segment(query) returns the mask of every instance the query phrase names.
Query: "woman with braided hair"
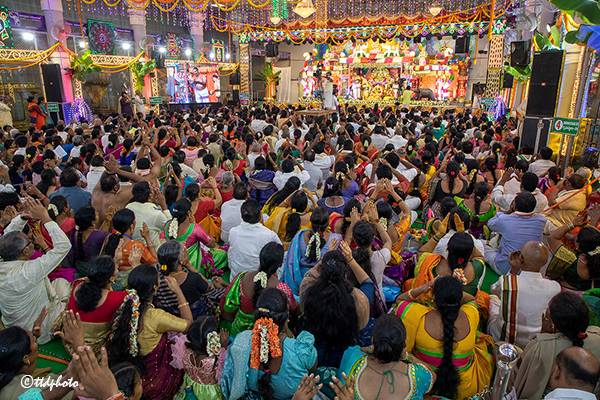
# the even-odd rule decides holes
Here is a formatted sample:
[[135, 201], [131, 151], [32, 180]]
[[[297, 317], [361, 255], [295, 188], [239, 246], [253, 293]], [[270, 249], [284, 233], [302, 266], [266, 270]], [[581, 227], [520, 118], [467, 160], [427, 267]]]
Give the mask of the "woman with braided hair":
[[297, 304], [289, 287], [278, 279], [277, 272], [282, 264], [284, 256], [284, 250], [281, 244], [274, 242], [269, 242], [261, 249], [259, 257], [260, 266], [258, 271], [245, 271], [236, 275], [226, 290], [221, 302], [222, 319], [231, 323], [229, 331], [233, 337], [240, 332], [251, 328], [254, 321], [254, 315], [258, 298], [262, 292], [269, 287], [277, 288], [287, 295], [290, 310], [297, 310]]
[[[443, 276], [422, 286], [402, 294], [394, 307], [394, 314], [401, 318], [406, 328], [406, 350], [435, 371], [437, 377], [431, 393], [444, 397], [462, 399], [470, 397], [488, 387], [493, 373], [493, 358], [487, 347], [493, 345], [492, 338], [477, 331], [480, 319], [477, 305], [472, 300], [472, 296], [465, 294], [460, 280], [452, 276]], [[433, 290], [433, 305], [427, 306], [411, 301], [416, 297], [430, 290]]]
[[187, 331], [193, 319], [190, 307], [177, 281], [173, 278], [167, 277], [168, 286], [176, 295], [178, 301], [181, 318], [152, 306], [152, 300], [159, 286], [159, 275], [155, 265], [143, 264], [133, 269], [128, 277], [128, 289], [122, 305], [115, 316], [110, 336], [107, 345], [108, 354], [111, 365], [126, 361], [138, 361], [143, 365], [142, 380], [144, 398], [152, 400], [169, 399], [173, 397], [180, 387], [184, 372], [171, 366], [172, 352], [167, 333], [172, 332], [179, 332], [183, 333]]
[[382, 315], [375, 323], [372, 343], [373, 351], [365, 354], [359, 346], [350, 347], [344, 354], [338, 374], [338, 378], [344, 378], [344, 373], [353, 384], [356, 400], [376, 399], [389, 400], [420, 400], [431, 390], [437, 376], [421, 363], [412, 362], [407, 359], [405, 352], [406, 329], [400, 319], [392, 315]]
[[165, 235], [167, 240], [175, 240], [183, 244], [187, 249], [190, 265], [208, 279], [223, 276], [227, 265], [227, 259], [225, 251], [217, 248], [215, 241], [195, 220], [192, 208], [192, 203], [186, 198], [182, 198], [174, 203], [171, 214], [174, 218], [165, 225]]
[[310, 220], [311, 224], [311, 229], [302, 229], [296, 234], [290, 244], [283, 268], [282, 279], [290, 288], [296, 297], [298, 295], [300, 284], [306, 272], [317, 264], [321, 258], [321, 256], [327, 252], [333, 239], [340, 239], [340, 235], [330, 232], [328, 228], [328, 212], [323, 208], [319, 207], [312, 212]]
[[316, 368], [317, 358], [313, 335], [305, 331], [300, 332], [296, 338], [290, 338], [286, 334], [289, 315], [288, 302], [284, 293], [278, 289], [269, 287], [263, 290], [256, 302], [256, 310], [253, 328], [239, 333], [229, 348], [222, 375], [221, 386], [224, 398], [231, 400], [246, 398], [259, 398], [267, 400], [291, 399], [304, 376]]
[[484, 227], [488, 220], [489, 220], [496, 215], [496, 208], [489, 196], [489, 185], [485, 182], [478, 182], [473, 187], [472, 196], [467, 199], [463, 199], [459, 197], [455, 197], [455, 200], [459, 208], [467, 213], [471, 219], [469, 231], [474, 237], [480, 239], [489, 236], [489, 230], [485, 231]]

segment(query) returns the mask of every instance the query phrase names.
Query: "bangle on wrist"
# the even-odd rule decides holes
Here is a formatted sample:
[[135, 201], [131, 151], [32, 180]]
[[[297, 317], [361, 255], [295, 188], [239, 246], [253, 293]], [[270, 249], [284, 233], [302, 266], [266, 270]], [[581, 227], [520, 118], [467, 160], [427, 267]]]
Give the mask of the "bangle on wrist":
[[412, 291], [413, 293], [413, 289], [410, 289], [408, 292], [408, 296], [411, 301], [415, 300], [415, 296], [414, 298]]
[[189, 302], [185, 302], [183, 303], [178, 305], [179, 310], [180, 309], [184, 307], [189, 306]]

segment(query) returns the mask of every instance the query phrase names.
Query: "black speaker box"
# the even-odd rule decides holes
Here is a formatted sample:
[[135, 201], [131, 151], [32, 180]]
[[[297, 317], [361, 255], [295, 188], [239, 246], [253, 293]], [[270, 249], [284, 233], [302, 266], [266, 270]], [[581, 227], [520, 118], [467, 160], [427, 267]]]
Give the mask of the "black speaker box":
[[563, 63], [564, 51], [558, 50], [552, 51], [535, 52], [534, 57], [527, 104], [526, 115], [534, 117], [553, 117], [555, 113], [558, 94]]
[[528, 65], [530, 60], [530, 55], [531, 41], [518, 41], [511, 43], [511, 59], [510, 64], [514, 67], [524, 67]]
[[156, 50], [152, 50], [151, 53], [151, 58], [155, 60], [156, 66], [157, 69], [161, 69], [165, 68], [165, 56], [158, 51]]
[[230, 85], [240, 85], [240, 78], [241, 78], [239, 70], [237, 71], [231, 75], [230, 74], [229, 81]]
[[514, 82], [514, 77], [511, 75], [507, 73], [504, 73], [503, 78], [503, 88], [506, 89], [512, 89]]
[[267, 43], [266, 46], [266, 57], [268, 57], [273, 58], [278, 56], [278, 44], [276, 43]]
[[46, 102], [56, 102], [60, 103], [64, 102], [63, 93], [62, 79], [61, 74], [61, 69], [59, 64], [41, 64], [43, 78], [46, 97]]
[[455, 54], [465, 54], [469, 52], [470, 36], [468, 35], [464, 35], [466, 36], [459, 37], [456, 39], [455, 44]]

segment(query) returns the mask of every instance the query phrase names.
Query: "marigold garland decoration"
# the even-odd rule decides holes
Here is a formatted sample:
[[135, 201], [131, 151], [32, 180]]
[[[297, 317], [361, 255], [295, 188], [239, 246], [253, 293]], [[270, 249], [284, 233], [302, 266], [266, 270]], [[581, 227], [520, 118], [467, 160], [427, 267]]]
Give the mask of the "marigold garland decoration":
[[252, 332], [251, 350], [250, 359], [250, 368], [259, 369], [261, 364], [268, 363], [269, 357], [273, 358], [278, 358], [282, 356], [282, 351], [279, 336], [279, 328], [271, 318], [260, 318], [255, 323]]

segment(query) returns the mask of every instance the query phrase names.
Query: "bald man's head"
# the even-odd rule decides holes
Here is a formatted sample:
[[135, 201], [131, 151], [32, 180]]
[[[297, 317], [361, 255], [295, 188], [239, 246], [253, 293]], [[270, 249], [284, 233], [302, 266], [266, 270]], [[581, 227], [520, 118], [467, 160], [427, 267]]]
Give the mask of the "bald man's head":
[[600, 376], [600, 363], [596, 357], [590, 352], [580, 347], [573, 346], [565, 349], [559, 353], [556, 359], [550, 379], [550, 385], [552, 389], [561, 388], [573, 388], [589, 392], [593, 392]]
[[539, 272], [542, 267], [547, 263], [549, 253], [547, 247], [543, 243], [535, 241], [529, 241], [522, 247], [521, 252], [523, 259], [523, 264], [522, 269], [526, 271], [535, 272]]

